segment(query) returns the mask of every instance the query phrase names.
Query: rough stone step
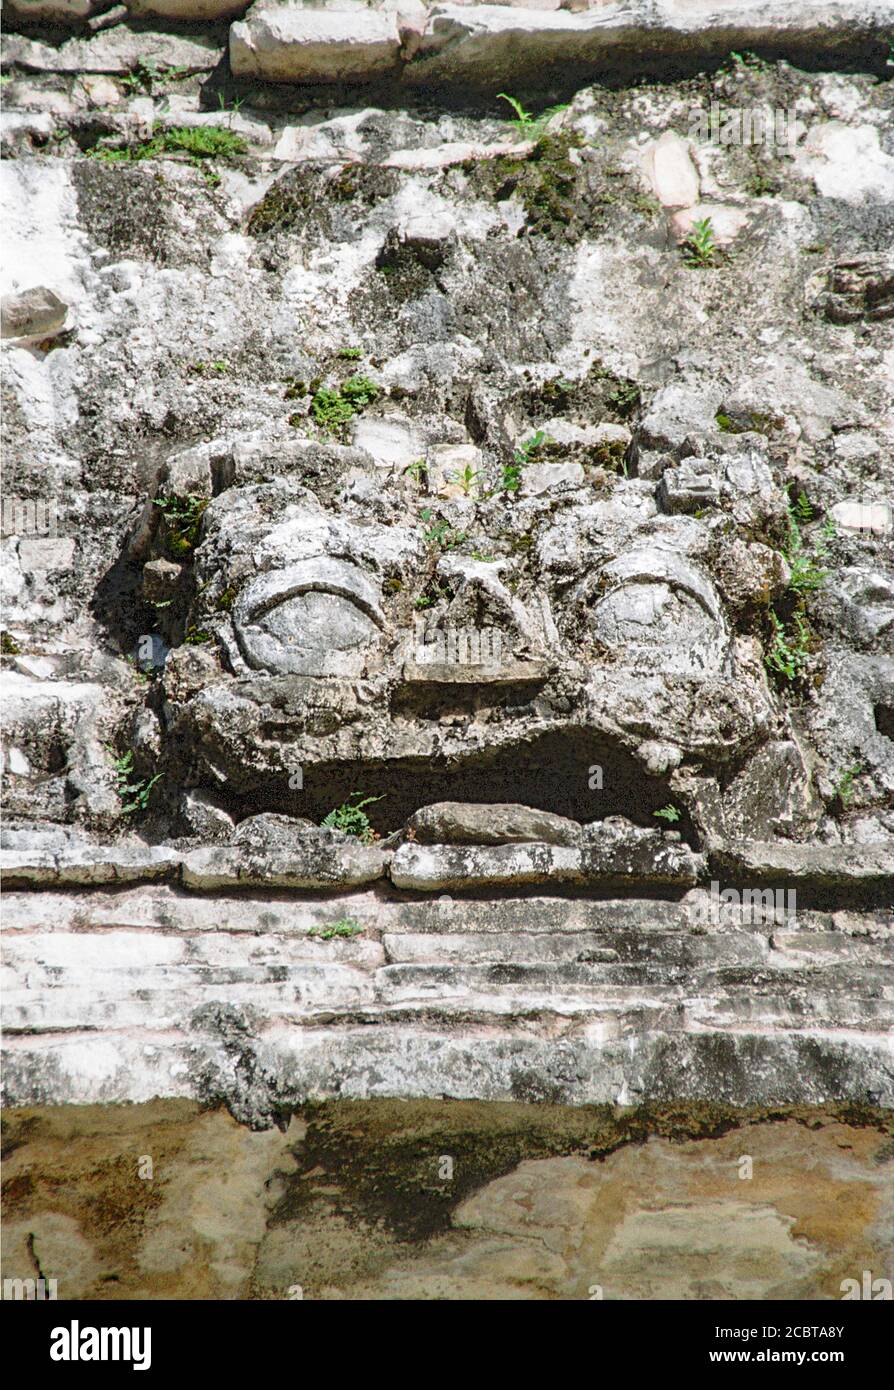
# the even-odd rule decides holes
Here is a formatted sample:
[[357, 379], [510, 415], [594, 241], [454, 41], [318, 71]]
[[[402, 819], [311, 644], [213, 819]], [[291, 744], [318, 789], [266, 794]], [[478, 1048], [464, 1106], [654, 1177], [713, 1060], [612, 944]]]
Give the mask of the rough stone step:
[[642, 72], [682, 57], [691, 62], [767, 47], [788, 57], [828, 55], [829, 59], [857, 44], [882, 62], [890, 23], [890, 8], [881, 0], [851, 0], [847, 7], [818, 0], [789, 5], [767, 0], [744, 0], [734, 5], [718, 5], [715, 0], [636, 0], [632, 3], [608, 3], [576, 12], [519, 5], [437, 5], [402, 22], [391, 9], [343, 10], [261, 2], [230, 29], [230, 63], [236, 76], [292, 83], [363, 82], [400, 73], [408, 84], [497, 90], [501, 85], [512, 91], [525, 84], [541, 86], [564, 74], [578, 73], [592, 81], [604, 70]]
[[[773, 1034], [760, 1027], [713, 1029], [689, 1033], [658, 1031], [607, 1036], [597, 1026], [565, 1037], [494, 1029], [489, 1023], [455, 1032], [411, 1025], [298, 1028], [280, 1022], [254, 1037], [239, 1029], [238, 1014], [208, 1009], [202, 1026], [187, 1034], [119, 1031], [104, 1037], [95, 1033], [9, 1038], [3, 1080], [6, 1104], [34, 1104], [37, 1082], [42, 1103], [93, 1103], [194, 1095], [198, 1085], [204, 1094], [225, 1096], [235, 1116], [253, 1124], [270, 1124], [282, 1108], [314, 1095], [468, 1098], [586, 1104], [711, 1098], [728, 1104], [823, 1103], [837, 1089], [837, 1078], [848, 1076], [847, 1093], [879, 1105], [894, 1105], [894, 1065], [890, 1037], [869, 1033], [790, 1030]], [[233, 1069], [234, 1045], [241, 1064]]]
[[894, 1061], [894, 998], [874, 998], [857, 992], [853, 997], [837, 991], [828, 994], [816, 989], [808, 994], [771, 992], [754, 995], [717, 996], [686, 1002], [685, 1015], [688, 1026], [726, 1030], [731, 1027], [740, 1029], [759, 1025], [767, 1029], [809, 1029], [812, 1033], [820, 1026], [831, 1032], [874, 1032], [884, 1036]]
[[595, 997], [613, 987], [669, 991], [719, 997], [734, 987], [745, 998], [821, 989], [826, 997], [863, 998], [894, 996], [894, 984], [889, 973], [882, 975], [876, 968], [853, 965], [770, 971], [761, 965], [721, 967], [711, 960], [701, 966], [569, 962], [563, 963], [464, 965], [434, 964], [390, 964], [377, 972], [376, 985], [383, 998], [415, 997], [421, 995], [480, 993], [520, 990], [562, 994], [586, 992]]
[[48, 1032], [76, 1029], [108, 1030], [135, 1027], [158, 1031], [182, 1027], [203, 1005], [245, 1011], [259, 1021], [277, 1017], [298, 1020], [304, 1011], [365, 1005], [374, 1002], [373, 978], [361, 971], [342, 968], [294, 970], [284, 979], [274, 971], [259, 969], [213, 971], [207, 979], [198, 972], [175, 967], [149, 973], [144, 988], [123, 991], [99, 978], [81, 984], [5, 990], [4, 995], [4, 1018], [7, 1031]]

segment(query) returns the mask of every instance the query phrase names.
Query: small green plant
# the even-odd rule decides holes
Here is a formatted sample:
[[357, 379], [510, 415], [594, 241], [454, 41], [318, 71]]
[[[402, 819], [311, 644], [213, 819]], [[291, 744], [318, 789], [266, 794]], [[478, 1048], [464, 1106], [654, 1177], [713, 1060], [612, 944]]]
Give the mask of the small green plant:
[[200, 645], [212, 641], [212, 636], [207, 630], [200, 628], [195, 625], [191, 625], [187, 630], [184, 638], [184, 642], [189, 645]]
[[236, 113], [240, 111], [245, 101], [244, 97], [240, 98], [232, 97], [228, 99], [221, 90], [218, 94], [218, 108], [223, 111], [230, 110]]
[[4, 655], [16, 655], [20, 654], [21, 649], [18, 643], [11, 633], [3, 630], [0, 636], [0, 651]]
[[153, 504], [161, 509], [167, 528], [167, 544], [170, 552], [179, 557], [190, 554], [195, 546], [203, 514], [208, 504], [208, 500], [195, 494], [159, 496], [153, 499]]
[[467, 497], [471, 495], [474, 488], [480, 475], [479, 471], [473, 469], [470, 464], [466, 464], [462, 470], [451, 477], [451, 481], [455, 483], [461, 488], [463, 495]]
[[503, 467], [499, 489], [510, 494], [518, 491], [521, 481], [522, 472], [525, 466], [535, 461], [536, 455], [543, 445], [550, 441], [544, 431], [539, 430], [515, 449], [512, 462]]
[[606, 403], [617, 414], [625, 418], [629, 416], [639, 405], [641, 401], [641, 389], [635, 382], [621, 382], [618, 386], [611, 390], [606, 397]]
[[134, 765], [134, 752], [129, 750], [122, 757], [113, 757], [117, 783], [117, 792], [122, 802], [122, 811], [127, 814], [141, 813], [146, 811], [151, 791], [156, 782], [162, 777], [164, 773], [159, 773], [148, 779], [137, 779], [133, 777]]
[[156, 126], [152, 136], [122, 149], [111, 149], [98, 145], [87, 151], [90, 156], [101, 160], [121, 162], [139, 162], [147, 159], [179, 154], [188, 155], [193, 164], [200, 165], [203, 160], [220, 157], [228, 157], [246, 153], [247, 145], [243, 138], [229, 130], [211, 126], [172, 128], [163, 128]]
[[338, 350], [337, 356], [341, 359], [346, 360], [357, 360], [361, 359], [363, 355], [361, 349], [356, 347], [344, 347]]
[[504, 100], [512, 107], [516, 118], [510, 122], [514, 128], [527, 138], [537, 139], [540, 135], [552, 117], [567, 109], [567, 104], [555, 105], [544, 110], [540, 115], [535, 117], [531, 112], [527, 111], [519, 100], [505, 93], [498, 93], [497, 99]]
[[802, 491], [796, 501], [788, 510], [788, 536], [782, 552], [791, 572], [789, 588], [799, 594], [813, 592], [821, 588], [830, 571], [821, 564], [827, 555], [826, 543], [833, 538], [835, 533], [834, 524], [829, 520], [825, 525], [821, 538], [808, 550], [804, 543], [801, 528], [812, 520], [813, 511], [805, 495]]
[[706, 268], [715, 263], [719, 250], [714, 234], [711, 218], [707, 217], [693, 222], [689, 235], [682, 245], [684, 263], [691, 268]]
[[404, 474], [410, 476], [421, 487], [427, 485], [428, 479], [428, 467], [425, 458], [419, 458], [405, 467]]
[[345, 938], [350, 939], [363, 933], [363, 929], [353, 918], [341, 918], [322, 928], [313, 927], [308, 931], [308, 936], [322, 940], [329, 940], [339, 938]]
[[764, 658], [767, 667], [791, 683], [801, 675], [809, 654], [810, 629], [802, 613], [795, 611], [788, 625], [784, 624], [772, 608], [768, 612], [771, 629], [770, 642]]
[[752, 197], [772, 196], [779, 192], [780, 186], [778, 181], [759, 171], [748, 178], [745, 184], [745, 191]]
[[383, 796], [370, 796], [364, 797], [362, 792], [353, 792], [347, 802], [329, 812], [321, 823], [323, 827], [334, 828], [359, 839], [364, 843], [368, 843], [375, 837], [368, 816], [362, 808], [368, 804], [383, 800]]
[[350, 377], [337, 389], [321, 387], [314, 394], [311, 403], [311, 413], [316, 423], [324, 430], [331, 433], [339, 432], [354, 416], [378, 397], [379, 389], [367, 376], [355, 375]]
[[858, 761], [843, 770], [835, 786], [834, 798], [839, 801], [842, 807], [846, 810], [851, 802], [854, 792], [854, 783], [856, 778], [863, 770], [863, 763]]
[[653, 812], [654, 816], [665, 820], [669, 823], [675, 823], [681, 819], [681, 813], [671, 802], [666, 806]]
[[420, 514], [423, 521], [431, 524], [424, 534], [424, 538], [427, 544], [436, 545], [443, 549], [452, 549], [464, 542], [466, 538], [466, 533], [458, 531], [454, 528], [444, 518], [432, 521], [433, 514], [431, 508], [425, 508]]
[[225, 375], [229, 370], [229, 363], [225, 360], [218, 360], [213, 362], [200, 361], [191, 364], [188, 370], [193, 374], [203, 376], [210, 374]]
[[731, 51], [725, 67], [730, 68], [744, 67], [757, 71], [766, 71], [770, 65], [763, 59], [751, 51], [739, 52]]

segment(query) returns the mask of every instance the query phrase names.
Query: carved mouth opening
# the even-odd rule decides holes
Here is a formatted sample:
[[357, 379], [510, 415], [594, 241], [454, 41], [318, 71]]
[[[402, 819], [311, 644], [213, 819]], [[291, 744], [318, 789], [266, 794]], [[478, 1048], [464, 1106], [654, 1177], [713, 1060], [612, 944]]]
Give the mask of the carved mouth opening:
[[684, 807], [671, 791], [665, 778], [648, 774], [628, 751], [584, 731], [553, 731], [529, 742], [480, 752], [456, 760], [412, 758], [316, 765], [304, 768], [301, 790], [286, 790], [279, 784], [238, 799], [230, 809], [237, 819], [263, 811], [276, 811], [320, 822], [327, 813], [347, 801], [355, 793], [383, 798], [364, 807], [373, 828], [383, 836], [401, 827], [418, 808], [443, 800], [481, 804], [518, 803], [585, 823], [620, 814], [642, 827], [669, 829], [667, 820], [655, 817], [655, 812], [673, 803], [682, 815], [673, 825], [692, 846], [697, 844], [696, 832]]

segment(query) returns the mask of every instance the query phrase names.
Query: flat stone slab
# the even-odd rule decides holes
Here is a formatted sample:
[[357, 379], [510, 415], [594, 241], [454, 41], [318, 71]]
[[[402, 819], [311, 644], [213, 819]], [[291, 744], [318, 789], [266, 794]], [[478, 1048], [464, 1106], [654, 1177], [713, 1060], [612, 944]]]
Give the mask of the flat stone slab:
[[239, 847], [221, 846], [189, 851], [183, 856], [182, 879], [184, 887], [203, 891], [249, 887], [272, 889], [344, 889], [369, 883], [384, 876], [385, 858], [381, 850], [348, 840], [336, 846], [319, 836], [298, 839], [291, 850], [250, 851]]
[[408, 827], [418, 843], [485, 845], [536, 842], [570, 846], [580, 843], [582, 832], [581, 826], [573, 820], [517, 804], [441, 802], [422, 808], [411, 817]]
[[[883, 0], [856, 0], [845, 8], [824, 0], [808, 0], [796, 6], [765, 0], [719, 5], [711, 0], [635, 0], [633, 4], [603, 3], [576, 11], [511, 4], [460, 4], [411, 7], [400, 13], [391, 8], [319, 8], [290, 4], [256, 3], [230, 31], [230, 62], [235, 76], [301, 84], [367, 81], [392, 74], [412, 85], [458, 85], [495, 90], [510, 83], [543, 83], [548, 75], [576, 70], [592, 79], [600, 71], [625, 67], [635, 72], [672, 57], [714, 57], [769, 46], [788, 56], [831, 54], [856, 41], [877, 45], [879, 59], [885, 52], [891, 12]], [[190, 0], [146, 0], [146, 4], [175, 7]]]
[[232, 71], [237, 77], [310, 84], [366, 80], [386, 74], [396, 67], [401, 45], [396, 14], [372, 10], [330, 11], [283, 5], [276, 8], [253, 10], [244, 22], [231, 25], [229, 46]]
[[191, 72], [207, 71], [217, 67], [222, 52], [215, 40], [167, 33], [136, 32], [123, 24], [88, 39], [71, 38], [57, 48], [16, 35], [6, 35], [4, 39], [4, 63], [39, 72], [128, 74], [141, 63], [154, 64], [160, 68], [181, 68]]
[[[725, 874], [727, 882], [745, 881], [756, 886], [770, 881], [812, 885], [821, 888], [881, 888], [887, 885], [891, 888], [890, 901], [894, 905], [894, 842], [824, 845], [753, 841], [730, 843], [711, 857], [711, 867]], [[894, 906], [890, 917], [894, 924]]]
[[584, 885], [625, 881], [652, 884], [695, 886], [702, 859], [686, 845], [663, 842], [657, 834], [654, 840], [624, 845], [591, 843], [579, 848], [537, 844], [462, 847], [404, 844], [396, 851], [390, 866], [391, 881], [399, 888], [433, 891], [548, 883]]
[[432, 9], [418, 50], [405, 72], [406, 81], [424, 83], [461, 83], [488, 88], [496, 83], [542, 81], [547, 71], [561, 67], [597, 70], [624, 65], [634, 68], [675, 55], [724, 55], [771, 45], [790, 55], [832, 53], [859, 36], [878, 42], [880, 51], [890, 27], [890, 7], [881, 0], [857, 0], [845, 7], [819, 0], [792, 5], [773, 0], [746, 0], [740, 4], [719, 4], [714, 0], [637, 0], [632, 4], [610, 3], [580, 12], [493, 5], [440, 5]]
[[79, 845], [58, 850], [5, 850], [0, 853], [0, 868], [6, 888], [25, 887], [82, 886], [150, 882], [173, 878], [179, 870], [181, 857], [178, 852], [162, 847], [144, 847]]

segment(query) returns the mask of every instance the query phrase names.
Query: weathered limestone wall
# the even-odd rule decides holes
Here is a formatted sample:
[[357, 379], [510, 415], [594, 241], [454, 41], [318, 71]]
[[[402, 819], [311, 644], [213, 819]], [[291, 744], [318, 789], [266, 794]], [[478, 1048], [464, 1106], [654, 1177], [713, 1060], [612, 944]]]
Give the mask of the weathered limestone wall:
[[309, 5], [156, 0], [115, 7], [86, 0], [18, 0], [4, 10], [2, 153], [5, 488], [3, 512], [7, 1099], [18, 1105], [185, 1098], [223, 1102], [260, 1127], [312, 1094], [631, 1103], [653, 1100], [894, 1104], [891, 959], [894, 930], [894, 131], [889, 4], [779, 4]]

